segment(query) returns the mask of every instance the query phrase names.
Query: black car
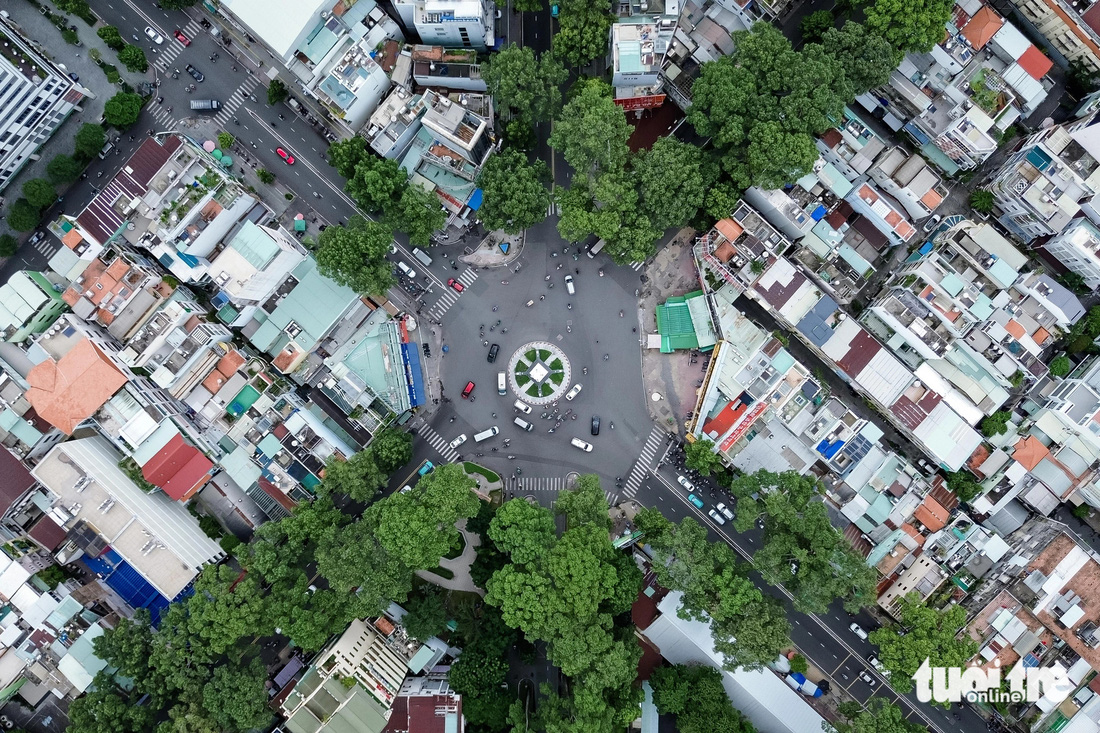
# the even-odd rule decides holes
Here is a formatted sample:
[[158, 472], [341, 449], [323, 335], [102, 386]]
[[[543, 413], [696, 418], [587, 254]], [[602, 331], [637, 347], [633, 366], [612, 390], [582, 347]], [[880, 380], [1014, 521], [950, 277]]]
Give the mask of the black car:
[[492, 344], [488, 353], [487, 359], [489, 363], [493, 363], [496, 359], [499, 351], [499, 344]]
[[205, 78], [204, 74], [188, 63], [185, 68], [188, 73], [198, 82], [203, 82]]
[[599, 435], [600, 425], [600, 418], [597, 414], [591, 418], [591, 435], [595, 436]]

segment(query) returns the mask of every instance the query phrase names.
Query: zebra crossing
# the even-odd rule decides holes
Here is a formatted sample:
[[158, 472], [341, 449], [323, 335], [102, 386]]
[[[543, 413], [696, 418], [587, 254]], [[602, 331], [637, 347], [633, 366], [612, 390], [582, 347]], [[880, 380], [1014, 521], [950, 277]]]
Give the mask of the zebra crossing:
[[[451, 308], [461, 295], [451, 287], [445, 286], [436, 302], [431, 307], [427, 313], [429, 319], [437, 321], [442, 319], [443, 315]], [[472, 269], [467, 269], [456, 278], [465, 288], [469, 288], [478, 277], [478, 273]]]
[[223, 127], [227, 126], [230, 120], [234, 115], [236, 109], [248, 98], [254, 95], [255, 90], [260, 86], [260, 82], [253, 76], [249, 76], [230, 96], [228, 100], [223, 100], [220, 111], [213, 118], [215, 123]]
[[[567, 480], [563, 477], [533, 477], [521, 476], [513, 478], [505, 478], [505, 490], [513, 493], [517, 496], [522, 496], [544, 492], [550, 492], [556, 494], [568, 488]], [[604, 493], [610, 505], [617, 503], [618, 492], [606, 491]]]
[[[168, 32], [165, 39], [165, 43], [160, 47], [160, 52], [156, 55], [156, 59], [153, 63], [161, 72], [170, 73], [175, 60], [186, 48]], [[190, 19], [181, 29], [186, 37], [193, 39], [204, 31], [199, 23]]]
[[630, 264], [631, 268], [636, 271], [640, 271], [645, 265], [644, 261], [640, 262], [635, 262]]
[[654, 427], [647, 439], [631, 472], [626, 482], [623, 493], [626, 498], [633, 498], [646, 474], [648, 473], [651, 462], [662, 444], [667, 438], [667, 433], [659, 427]]
[[450, 447], [448, 440], [444, 438], [432, 428], [429, 425], [423, 424], [416, 428], [417, 433], [429, 443], [447, 462], [452, 463], [457, 461], [460, 456], [459, 452], [455, 449]]
[[31, 246], [35, 250], [47, 258], [52, 257], [60, 247], [52, 236], [46, 236], [38, 242]]

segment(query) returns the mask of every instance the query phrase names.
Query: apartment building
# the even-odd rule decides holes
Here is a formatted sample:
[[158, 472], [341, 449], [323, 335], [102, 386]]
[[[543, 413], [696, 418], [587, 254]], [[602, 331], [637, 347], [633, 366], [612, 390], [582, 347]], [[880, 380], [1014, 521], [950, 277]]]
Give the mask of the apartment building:
[[87, 93], [41, 50], [38, 44], [25, 36], [9, 18], [0, 16], [0, 89], [4, 90], [0, 103], [0, 193], [6, 188], [18, 172], [29, 162], [36, 159], [38, 150], [73, 112], [78, 110]]
[[486, 51], [496, 46], [496, 4], [490, 0], [400, 0], [392, 4], [407, 30], [414, 28], [422, 43], [457, 48], [471, 48], [481, 51]]
[[64, 282], [47, 272], [20, 271], [13, 274], [0, 289], [0, 340], [10, 343], [21, 343], [31, 337], [48, 329], [68, 307], [60, 293]]
[[634, 0], [618, 4], [618, 15], [610, 30], [610, 48], [613, 94], [615, 101], [627, 110], [637, 110], [659, 107], [665, 102], [665, 96], [661, 90], [661, 69], [678, 23], [680, 8], [679, 2], [653, 2]]
[[1064, 0], [1015, 0], [1013, 4], [1018, 11], [1031, 22], [1037, 31], [1050, 41], [1054, 49], [1068, 61], [1078, 61], [1094, 71], [1100, 71], [1100, 13], [1092, 3], [1068, 2]]
[[661, 92], [666, 94], [683, 110], [691, 106], [691, 88], [703, 64], [730, 54], [734, 49], [731, 34], [737, 31], [748, 30], [759, 17], [751, 4], [730, 0], [685, 0], [681, 5], [678, 21], [661, 63]]

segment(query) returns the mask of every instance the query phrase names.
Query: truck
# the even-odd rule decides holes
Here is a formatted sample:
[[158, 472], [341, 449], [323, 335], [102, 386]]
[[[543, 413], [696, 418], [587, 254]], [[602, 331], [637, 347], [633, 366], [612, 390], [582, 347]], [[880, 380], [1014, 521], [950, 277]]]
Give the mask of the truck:
[[216, 111], [220, 109], [220, 104], [218, 100], [210, 99], [194, 99], [190, 101], [190, 109], [195, 110]]
[[604, 247], [606, 243], [603, 239], [600, 239], [588, 250], [587, 255], [590, 258], [594, 258]]
[[806, 679], [804, 675], [800, 673], [791, 673], [785, 678], [788, 685], [799, 692], [810, 697], [821, 697], [823, 693], [816, 684]]
[[429, 267], [432, 263], [432, 258], [425, 252], [421, 248], [413, 246], [411, 249], [414, 257], [422, 263], [425, 267]]

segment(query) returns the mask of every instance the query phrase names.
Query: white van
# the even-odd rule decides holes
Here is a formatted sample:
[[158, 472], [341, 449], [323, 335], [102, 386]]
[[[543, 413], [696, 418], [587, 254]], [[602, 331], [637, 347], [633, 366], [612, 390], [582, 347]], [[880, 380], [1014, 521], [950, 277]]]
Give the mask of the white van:
[[528, 432], [532, 431], [533, 425], [522, 418], [516, 417], [513, 422], [522, 429]]
[[416, 279], [416, 272], [410, 267], [402, 261], [398, 261], [397, 265], [400, 271], [407, 277], [411, 279]]
[[592, 444], [578, 438], [571, 438], [571, 445], [580, 449], [586, 452], [591, 452], [593, 448]]
[[500, 371], [497, 376], [497, 380], [498, 394], [503, 396], [507, 394], [506, 383], [506, 374], [504, 371]]
[[566, 275], [564, 279], [567, 291], [569, 295], [575, 295], [575, 288], [573, 279], [573, 275]]
[[600, 252], [605, 245], [605, 241], [601, 239], [587, 251], [587, 256], [590, 258], [594, 258], [596, 254]]
[[495, 436], [499, 433], [499, 429], [496, 425], [474, 435], [475, 442], [479, 443], [485, 440]]
[[514, 408], [525, 414], [530, 414], [532, 411], [532, 407], [520, 400], [516, 400], [514, 403]]

